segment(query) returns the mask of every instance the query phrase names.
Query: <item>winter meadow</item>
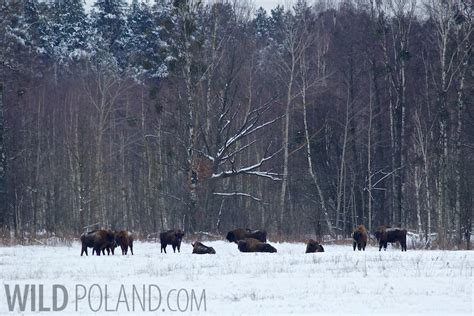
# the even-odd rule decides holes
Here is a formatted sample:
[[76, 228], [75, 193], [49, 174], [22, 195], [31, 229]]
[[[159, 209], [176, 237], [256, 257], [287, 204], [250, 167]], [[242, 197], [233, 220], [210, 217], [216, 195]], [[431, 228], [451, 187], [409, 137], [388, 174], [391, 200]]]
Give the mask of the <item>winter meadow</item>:
[[0, 299], [0, 313], [103, 314], [197, 313], [202, 314], [374, 314], [473, 315], [473, 287], [472, 222], [474, 203], [474, 135], [473, 0], [300, 0], [265, 11], [257, 1], [133, 0], [0, 0]]
[[[472, 281], [473, 257], [470, 251], [439, 251], [409, 250], [405, 253], [393, 248], [380, 252], [374, 247], [367, 248], [365, 252], [353, 252], [350, 246], [327, 245], [324, 253], [304, 254], [304, 243], [273, 243], [278, 250], [277, 254], [257, 253], [240, 253], [236, 246], [223, 241], [207, 242], [217, 251], [215, 255], [191, 255], [192, 246], [186, 243], [182, 245], [181, 253], [160, 254], [158, 243], [137, 243], [134, 248], [134, 255], [101, 257], [79, 257], [79, 243], [66, 246], [21, 246], [0, 248], [0, 276], [4, 284], [9, 284], [11, 293], [15, 284], [19, 284], [23, 294], [25, 284], [44, 284], [44, 307], [52, 307], [52, 284], [62, 284], [67, 290], [69, 299], [66, 308], [56, 314], [62, 315], [94, 314], [126, 314], [130, 315], [159, 313], [190, 314], [195, 313], [215, 315], [265, 314], [362, 315], [472, 315]], [[9, 312], [4, 285], [0, 289], [0, 311], [2, 315]], [[33, 314], [29, 299], [25, 314]], [[161, 293], [155, 288], [149, 292], [150, 283], [160, 288]], [[63, 301], [62, 291], [59, 293], [59, 306]], [[192, 289], [196, 294], [196, 300], [191, 300]], [[36, 302], [36, 314], [39, 310], [39, 298]], [[133, 285], [139, 294], [133, 295]], [[201, 297], [205, 289], [205, 304]], [[20, 311], [17, 303], [13, 311]], [[138, 296], [145, 302], [141, 306]], [[121, 285], [125, 288], [120, 297]]]

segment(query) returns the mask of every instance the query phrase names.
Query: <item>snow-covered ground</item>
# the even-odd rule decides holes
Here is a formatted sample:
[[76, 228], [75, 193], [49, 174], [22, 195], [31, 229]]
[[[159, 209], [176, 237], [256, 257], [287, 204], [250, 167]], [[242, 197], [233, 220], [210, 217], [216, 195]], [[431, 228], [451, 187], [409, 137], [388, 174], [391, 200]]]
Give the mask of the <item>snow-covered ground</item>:
[[[194, 313], [199, 306], [199, 314], [264, 314], [287, 313], [310, 314], [410, 315], [414, 314], [431, 315], [473, 315], [473, 253], [465, 251], [432, 251], [410, 250], [406, 253], [391, 247], [384, 253], [371, 246], [364, 252], [353, 252], [351, 247], [325, 245], [326, 253], [304, 254], [305, 246], [301, 243], [274, 243], [279, 253], [271, 254], [240, 253], [235, 245], [222, 241], [204, 243], [215, 248], [217, 255], [191, 255], [191, 244], [182, 244], [181, 253], [173, 253], [169, 246], [167, 254], [161, 254], [159, 244], [134, 242], [134, 255], [96, 256], [81, 257], [79, 242], [69, 246], [28, 246], [0, 247], [0, 315], [7, 314], [14, 295], [15, 285], [19, 285], [17, 294], [24, 294], [25, 285], [29, 286], [24, 308], [26, 314], [37, 313], [41, 304], [44, 310], [55, 306], [65, 309], [54, 313], [49, 311], [42, 314], [74, 315], [99, 313], [118, 314], [110, 311], [136, 315], [177, 312]], [[56, 285], [56, 301], [53, 303], [53, 285]], [[32, 286], [36, 299], [31, 303]], [[13, 309], [19, 310], [18, 299]], [[11, 296], [8, 303], [7, 291]], [[64, 300], [64, 291], [68, 297]]]

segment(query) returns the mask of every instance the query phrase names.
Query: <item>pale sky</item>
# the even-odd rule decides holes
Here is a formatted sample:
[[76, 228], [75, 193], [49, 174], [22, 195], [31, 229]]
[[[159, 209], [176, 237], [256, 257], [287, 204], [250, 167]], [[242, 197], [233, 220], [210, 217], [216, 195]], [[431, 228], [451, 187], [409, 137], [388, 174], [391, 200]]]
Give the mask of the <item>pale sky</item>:
[[260, 6], [266, 9], [268, 12], [269, 13], [271, 8], [272, 9], [274, 8], [279, 4], [286, 6], [284, 7], [287, 8], [292, 5], [292, 3], [295, 1], [285, 0], [286, 1], [280, 0], [253, 0], [252, 2], [254, 3], [256, 8], [260, 7]]

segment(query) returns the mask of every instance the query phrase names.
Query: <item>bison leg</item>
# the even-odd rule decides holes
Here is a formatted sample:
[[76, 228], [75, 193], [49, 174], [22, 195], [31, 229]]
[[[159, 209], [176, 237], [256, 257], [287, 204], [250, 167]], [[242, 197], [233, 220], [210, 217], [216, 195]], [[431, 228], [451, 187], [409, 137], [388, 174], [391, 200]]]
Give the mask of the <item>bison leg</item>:
[[176, 246], [174, 245], [172, 245], [173, 250], [174, 254], [176, 250]]
[[357, 244], [358, 250], [359, 251], [361, 251], [362, 246], [361, 243], [359, 243]]
[[161, 248], [161, 252], [165, 251], [164, 252], [166, 255], [166, 245], [163, 245], [162, 243]]
[[356, 250], [356, 246], [357, 244], [355, 240], [353, 243], [353, 248], [354, 252]]
[[401, 244], [402, 251], [406, 251], [406, 242], [402, 241]]
[[129, 245], [131, 254], [133, 255], [133, 245], [131, 244]]
[[381, 251], [383, 244], [381, 241], [379, 244], [379, 251]]
[[94, 248], [94, 250], [97, 256], [100, 256], [101, 250], [100, 248]]
[[363, 251], [365, 251], [366, 243], [363, 243], [362, 246]]
[[85, 251], [86, 256], [88, 256], [87, 247], [87, 246], [84, 247], [83, 245], [81, 252], [81, 257]]
[[178, 251], [179, 253], [180, 251], [180, 243], [177, 247]]

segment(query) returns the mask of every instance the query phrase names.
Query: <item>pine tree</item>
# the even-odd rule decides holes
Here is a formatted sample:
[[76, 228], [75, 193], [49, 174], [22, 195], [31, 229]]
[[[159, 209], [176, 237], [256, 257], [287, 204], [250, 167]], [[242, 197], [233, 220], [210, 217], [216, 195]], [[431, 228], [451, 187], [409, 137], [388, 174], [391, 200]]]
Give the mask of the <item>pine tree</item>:
[[51, 9], [50, 22], [48, 26], [48, 32], [50, 35], [52, 46], [51, 53], [54, 59], [61, 65], [66, 65], [70, 62], [81, 58], [88, 54], [88, 46], [89, 28], [87, 16], [84, 9], [82, 0], [56, 0], [52, 5]]
[[167, 76], [168, 71], [165, 62], [167, 47], [167, 43], [161, 40], [160, 33], [162, 29], [154, 20], [154, 17], [150, 7], [145, 3], [134, 0], [127, 15], [127, 21], [130, 31], [126, 49], [127, 53], [128, 69], [133, 77], [137, 79], [147, 77], [158, 78]]
[[40, 54], [41, 55], [47, 53], [51, 44], [49, 41], [46, 14], [48, 8], [46, 3], [41, 3], [37, 0], [26, 0], [24, 3], [21, 25], [22, 29], [19, 30], [24, 38], [26, 45], [29, 46], [31, 52]]
[[256, 12], [256, 16], [254, 20], [254, 27], [257, 33], [257, 37], [260, 38], [266, 38], [269, 36], [270, 32], [271, 23], [266, 11], [264, 8], [260, 7]]
[[130, 32], [127, 24], [126, 13], [127, 6], [125, 0], [97, 0], [91, 13], [92, 25], [94, 32], [92, 36], [93, 50], [93, 54], [95, 58], [95, 63], [112, 68], [118, 71], [124, 71], [126, 67], [127, 54], [126, 49], [130, 36]]

